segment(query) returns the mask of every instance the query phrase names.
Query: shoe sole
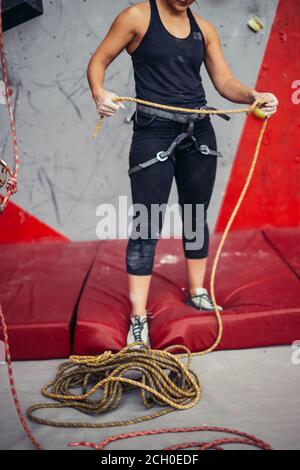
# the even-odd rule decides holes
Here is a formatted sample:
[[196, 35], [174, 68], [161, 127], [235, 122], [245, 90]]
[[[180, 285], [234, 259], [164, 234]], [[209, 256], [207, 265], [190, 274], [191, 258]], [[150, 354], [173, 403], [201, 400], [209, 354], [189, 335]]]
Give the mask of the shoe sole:
[[[193, 302], [191, 301], [187, 301], [186, 304], [199, 311], [212, 312], [210, 311], [215, 312], [215, 311], [214, 307], [213, 309], [197, 308]], [[223, 308], [218, 308], [218, 310], [223, 311]]]

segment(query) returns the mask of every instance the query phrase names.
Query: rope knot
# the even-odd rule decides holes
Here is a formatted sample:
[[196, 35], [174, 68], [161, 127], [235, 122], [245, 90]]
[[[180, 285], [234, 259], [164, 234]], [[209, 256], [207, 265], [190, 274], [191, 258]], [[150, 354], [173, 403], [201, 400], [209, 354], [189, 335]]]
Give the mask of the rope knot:
[[6, 189], [9, 194], [12, 195], [16, 193], [17, 191], [17, 180], [14, 176], [10, 176], [6, 185]]

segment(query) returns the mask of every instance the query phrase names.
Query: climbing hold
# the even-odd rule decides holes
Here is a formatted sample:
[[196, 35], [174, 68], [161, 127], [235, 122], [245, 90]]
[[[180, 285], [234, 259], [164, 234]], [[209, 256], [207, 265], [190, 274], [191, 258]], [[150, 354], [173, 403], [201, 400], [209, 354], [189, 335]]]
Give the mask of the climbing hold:
[[264, 25], [256, 16], [252, 16], [248, 21], [247, 25], [248, 25], [250, 29], [251, 29], [255, 32], [257, 32], [261, 31], [262, 28], [263, 30]]
[[267, 116], [260, 108], [256, 107], [253, 111], [253, 115], [258, 119], [264, 120]]

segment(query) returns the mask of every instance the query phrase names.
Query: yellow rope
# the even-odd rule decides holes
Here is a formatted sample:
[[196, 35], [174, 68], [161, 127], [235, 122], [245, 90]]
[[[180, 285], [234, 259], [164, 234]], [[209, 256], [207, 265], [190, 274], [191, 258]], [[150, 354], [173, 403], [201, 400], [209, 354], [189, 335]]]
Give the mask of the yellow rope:
[[208, 353], [214, 350], [220, 343], [223, 331], [223, 327], [221, 317], [216, 303], [214, 282], [218, 263], [220, 258], [223, 247], [230, 229], [235, 218], [242, 203], [251, 181], [254, 171], [259, 153], [260, 148], [262, 140], [267, 124], [267, 118], [263, 122], [253, 158], [248, 174], [247, 178], [239, 197], [237, 202], [229, 219], [227, 223], [220, 242], [216, 252], [212, 267], [210, 281], [210, 290], [213, 303], [215, 309], [215, 313], [218, 321], [219, 328], [219, 332], [216, 340], [214, 344], [209, 348], [204, 351], [195, 354], [202, 355]]
[[[143, 104], [143, 105], [166, 110], [177, 112], [181, 112], [195, 114], [216, 114], [214, 115], [223, 114], [238, 114], [245, 113], [247, 114], [253, 112], [255, 108], [264, 103], [265, 99], [261, 98], [256, 100], [252, 105], [246, 108], [229, 109], [221, 110], [210, 110], [198, 109], [184, 108], [161, 104], [131, 97], [116, 97], [111, 99], [114, 102], [122, 102], [120, 101], [134, 102], [138, 104]], [[102, 124], [104, 120], [104, 116], [100, 116], [93, 135], [93, 139], [95, 140], [101, 129]]]
[[[175, 346], [185, 350], [188, 358], [186, 367], [181, 360], [169, 352], [173, 347], [168, 348], [162, 351], [151, 350], [142, 343], [135, 343], [115, 354], [108, 351], [98, 356], [71, 356], [68, 361], [60, 365], [55, 379], [43, 387], [42, 392], [43, 396], [61, 402], [53, 404], [45, 403], [34, 405], [27, 410], [27, 416], [36, 423], [50, 426], [63, 427], [103, 428], [135, 424], [162, 416], [174, 410], [186, 410], [191, 408], [199, 402], [201, 395], [201, 386], [197, 375], [190, 369], [191, 355], [188, 349], [183, 346]], [[99, 415], [116, 408], [122, 399], [123, 393], [139, 388], [144, 406], [149, 409], [156, 404], [165, 408], [148, 415], [124, 421], [103, 422], [99, 423], [54, 421], [37, 417], [34, 413], [41, 409], [65, 408], [70, 407], [89, 415]], [[134, 371], [138, 376], [135, 380], [127, 376]], [[72, 389], [81, 389], [81, 393], [77, 394], [72, 393]], [[134, 349], [136, 345], [143, 345], [142, 349]]]

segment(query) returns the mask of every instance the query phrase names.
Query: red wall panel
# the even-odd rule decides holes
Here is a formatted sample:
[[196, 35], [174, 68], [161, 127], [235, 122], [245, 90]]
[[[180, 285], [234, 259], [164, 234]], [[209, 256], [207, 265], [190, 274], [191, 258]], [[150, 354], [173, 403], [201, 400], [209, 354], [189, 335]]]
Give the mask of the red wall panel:
[[[270, 118], [267, 128], [259, 159], [252, 182], [242, 206], [233, 225], [233, 229], [262, 227], [268, 225], [277, 227], [288, 226], [298, 226], [300, 221], [300, 68], [300, 1], [290, 0], [280, 0], [256, 85], [256, 90], [262, 92], [272, 92], [278, 97], [279, 103], [278, 112]], [[216, 231], [223, 231], [227, 221], [237, 200], [247, 175], [257, 139], [261, 123], [250, 115], [246, 121], [216, 226]]]
[[43, 240], [50, 240], [67, 241], [68, 239], [53, 229], [11, 202], [9, 202], [3, 214], [0, 215], [0, 243], [13, 243]]

